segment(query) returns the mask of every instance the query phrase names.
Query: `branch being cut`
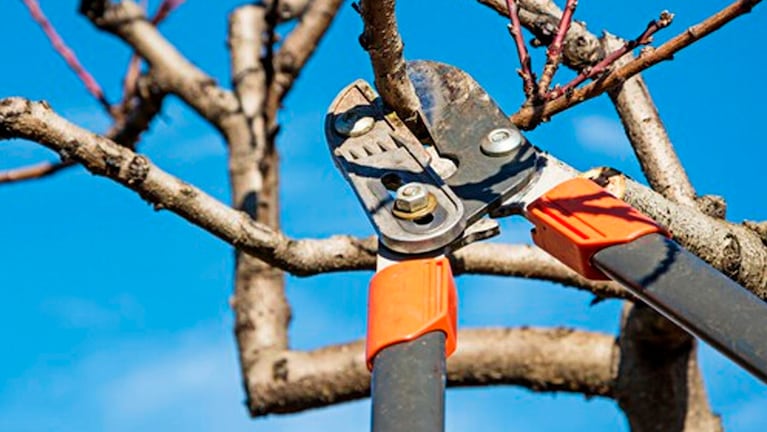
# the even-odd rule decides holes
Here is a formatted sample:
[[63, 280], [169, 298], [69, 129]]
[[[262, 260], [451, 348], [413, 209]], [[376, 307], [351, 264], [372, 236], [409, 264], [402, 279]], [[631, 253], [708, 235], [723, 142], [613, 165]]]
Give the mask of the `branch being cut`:
[[528, 129], [535, 126], [541, 117], [545, 119], [574, 106], [586, 100], [593, 98], [618, 85], [640, 72], [662, 61], [671, 59], [675, 53], [717, 30], [734, 19], [748, 12], [762, 0], [739, 0], [719, 12], [668, 41], [659, 47], [651, 51], [647, 51], [633, 61], [608, 73], [596, 81], [552, 101], [547, 102], [540, 106], [524, 107], [511, 116], [511, 120], [522, 129]]
[[[475, 329], [459, 331], [458, 351], [448, 360], [447, 384], [454, 387], [502, 384], [519, 385], [535, 391], [564, 391], [596, 396], [611, 396], [618, 362], [618, 353], [613, 336], [595, 333], [565, 329], [522, 329]], [[289, 413], [365, 397], [369, 394], [370, 375], [364, 364], [364, 343], [360, 342], [331, 346], [308, 352], [294, 351], [272, 353], [248, 373], [247, 381], [251, 394], [260, 394], [260, 399], [251, 401], [250, 410], [256, 416], [278, 413]]]
[[359, 10], [364, 22], [364, 31], [360, 38], [360, 43], [370, 56], [375, 76], [375, 85], [384, 103], [396, 111], [398, 115], [415, 135], [419, 137], [427, 136], [425, 127], [419, 113], [420, 105], [413, 86], [407, 74], [403, 53], [404, 46], [397, 28], [395, 13], [395, 0], [361, 0]]
[[[18, 98], [0, 99], [0, 137], [29, 139], [44, 145], [65, 157], [78, 161], [93, 173], [110, 178], [137, 192], [158, 209], [168, 209], [225, 241], [275, 266], [300, 276], [336, 271], [374, 269], [377, 242], [374, 238], [358, 239], [347, 236], [336, 236], [321, 240], [294, 240], [253, 221], [246, 215], [219, 202], [202, 191], [162, 171], [143, 156], [69, 123], [54, 113], [46, 104]], [[607, 180], [620, 179], [621, 189], [612, 192], [668, 228], [683, 246], [713, 265], [762, 298], [767, 298], [767, 251], [758, 235], [750, 229], [706, 216], [691, 208], [674, 203], [636, 182], [614, 175]], [[456, 255], [463, 256], [467, 268], [483, 264], [470, 264], [470, 246]], [[548, 155], [551, 164], [560, 163]]]

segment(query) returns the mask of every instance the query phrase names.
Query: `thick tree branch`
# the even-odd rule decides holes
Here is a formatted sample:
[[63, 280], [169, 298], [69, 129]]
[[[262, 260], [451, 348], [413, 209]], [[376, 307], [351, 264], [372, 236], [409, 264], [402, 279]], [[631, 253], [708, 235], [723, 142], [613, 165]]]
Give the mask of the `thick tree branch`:
[[314, 0], [309, 5], [296, 28], [285, 38], [274, 58], [274, 73], [267, 97], [266, 113], [269, 119], [275, 119], [281, 102], [288, 93], [300, 72], [317, 47], [321, 39], [325, 34], [344, 0]]
[[[626, 303], [620, 339], [621, 359], [616, 398], [626, 414], [633, 431], [721, 431], [721, 422], [711, 411], [697, 359], [696, 343], [692, 336], [643, 304], [630, 304]], [[610, 95], [620, 115], [627, 133], [645, 174], [654, 188], [670, 199], [686, 206], [696, 207], [695, 193], [676, 155], [650, 95], [640, 75], [636, 75], [621, 86], [610, 91]], [[621, 53], [626, 44], [607, 33], [605, 40], [606, 51]], [[617, 62], [618, 66], [632, 60], [630, 52]]]
[[[133, 97], [125, 101], [121, 105], [112, 107], [112, 111], [114, 115], [114, 122], [104, 136], [118, 144], [132, 149], [136, 147], [142, 133], [148, 130], [150, 123], [160, 111], [165, 94], [155, 86], [151, 73], [140, 77], [137, 81], [136, 91]], [[0, 172], [0, 184], [37, 179], [52, 175], [77, 164], [72, 160], [64, 160], [60, 162], [45, 162], [25, 167]]]
[[646, 51], [636, 59], [596, 80], [587, 85], [559, 98], [540, 105], [529, 107], [524, 107], [510, 117], [519, 128], [528, 129], [535, 126], [540, 118], [546, 119], [586, 100], [593, 98], [618, 85], [640, 72], [663, 61], [673, 58], [674, 54], [715, 31], [736, 18], [748, 12], [762, 0], [739, 0], [719, 12], [668, 41], [654, 50]]
[[[247, 5], [236, 9], [230, 16], [229, 36], [233, 81], [244, 119], [238, 132], [234, 134], [232, 129], [228, 130], [230, 179], [233, 206], [249, 215], [253, 220], [275, 231], [279, 229], [278, 172], [278, 158], [271, 135], [267, 132], [267, 120], [264, 108], [269, 85], [263, 62], [271, 62], [272, 58], [262, 58], [263, 53], [272, 51], [264, 49], [264, 43], [272, 43], [264, 36], [271, 32], [269, 10], [264, 6]], [[247, 372], [251, 366], [260, 362], [265, 352], [286, 350], [288, 346], [287, 328], [290, 318], [290, 308], [284, 291], [284, 277], [282, 271], [255, 257], [237, 249], [236, 255], [234, 296], [231, 303], [235, 313], [235, 334], [237, 338], [242, 376], [247, 379]], [[259, 398], [257, 394], [248, 394], [248, 399]], [[245, 385], [246, 393], [250, 386]]]
[[619, 345], [621, 361], [613, 395], [628, 418], [632, 432], [722, 432], [721, 420], [711, 409], [697, 360], [695, 339], [678, 327], [642, 303], [632, 304], [627, 302], [624, 307]]
[[239, 105], [235, 96], [230, 92], [217, 86], [214, 80], [199, 69], [177, 51], [175, 47], [164, 38], [152, 23], [147, 20], [143, 10], [134, 1], [126, 0], [116, 4], [104, 1], [85, 0], [81, 1], [81, 12], [85, 15], [97, 26], [115, 35], [124, 41], [149, 63], [154, 71], [158, 84], [166, 91], [177, 95], [203, 117], [220, 129], [226, 129], [228, 117], [238, 109]]
[[[294, 240], [253, 221], [246, 214], [228, 207], [196, 188], [160, 170], [145, 157], [67, 122], [56, 114], [44, 103], [31, 102], [20, 98], [0, 99], [0, 137], [14, 137], [27, 139], [43, 144], [67, 158], [78, 161], [95, 174], [108, 177], [135, 191], [159, 209], [168, 209], [225, 241], [286, 271], [303, 276], [332, 271], [373, 269], [375, 264], [376, 242], [375, 238], [357, 239], [347, 236], [336, 236], [321, 240]], [[614, 193], [670, 229], [683, 246], [721, 270], [762, 298], [767, 298], [767, 252], [758, 235], [750, 229], [706, 216], [691, 208], [671, 202], [646, 187], [617, 175], [604, 177], [624, 186], [612, 189]], [[471, 247], [466, 247], [463, 260], [468, 268]], [[484, 266], [475, 262], [476, 267]]]
[[403, 55], [404, 45], [398, 31], [395, 13], [395, 0], [361, 0], [359, 9], [364, 21], [364, 31], [360, 38], [360, 43], [370, 56], [375, 76], [375, 85], [384, 103], [395, 111], [408, 127], [412, 131], [419, 137], [426, 136], [425, 127], [419, 113], [420, 109], [420, 103], [406, 71], [406, 65]]
[[[497, 384], [519, 385], [537, 391], [566, 391], [598, 396], [611, 396], [618, 360], [614, 336], [564, 329], [523, 329], [476, 329], [460, 331], [458, 350], [448, 361], [448, 386], [475, 386]], [[249, 372], [250, 393], [261, 395], [259, 401], [251, 401], [251, 413], [256, 416], [274, 413], [289, 413], [369, 396], [370, 376], [364, 364], [364, 343], [360, 342], [326, 347], [311, 352], [291, 351], [271, 354]]]
[[[612, 89], [608, 92], [620, 117], [643, 172], [652, 188], [671, 200], [694, 207], [696, 193], [674, 149], [664, 125], [642, 77], [638, 73], [621, 85]], [[607, 33], [605, 37], [605, 50], [611, 52], [625, 46], [623, 41]], [[616, 67], [620, 67], [634, 60], [633, 54], [629, 53], [614, 62]]]

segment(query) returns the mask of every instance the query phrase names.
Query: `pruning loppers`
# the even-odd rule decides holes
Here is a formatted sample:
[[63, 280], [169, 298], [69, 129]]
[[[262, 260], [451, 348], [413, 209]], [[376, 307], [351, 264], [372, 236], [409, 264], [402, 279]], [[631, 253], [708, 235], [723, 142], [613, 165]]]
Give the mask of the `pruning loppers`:
[[443, 431], [446, 358], [457, 348], [456, 290], [447, 255], [465, 245], [499, 234], [495, 218], [517, 214], [533, 223], [532, 237], [535, 244], [584, 277], [597, 280], [614, 279], [643, 302], [708, 343], [762, 380], [767, 382], [767, 304], [674, 242], [664, 228], [570, 167], [531, 145], [489, 96], [468, 74], [454, 67], [430, 61], [408, 62], [408, 73], [421, 104], [421, 113], [429, 136], [415, 137], [395, 114], [386, 108], [368, 83], [358, 80], [341, 91], [330, 107], [325, 124], [326, 136], [334, 161], [355, 192], [379, 236], [378, 268], [370, 283], [366, 353], [367, 366], [372, 372], [372, 431]]

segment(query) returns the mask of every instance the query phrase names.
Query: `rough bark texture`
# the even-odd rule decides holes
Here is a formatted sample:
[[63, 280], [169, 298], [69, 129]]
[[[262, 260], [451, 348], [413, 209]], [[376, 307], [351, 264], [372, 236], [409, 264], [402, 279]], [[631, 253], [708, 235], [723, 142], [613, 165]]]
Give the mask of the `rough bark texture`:
[[81, 8], [94, 24], [120, 38], [134, 49], [136, 53], [148, 62], [156, 75], [156, 79], [163, 89], [178, 96], [215, 127], [221, 128], [227, 125], [227, 118], [238, 111], [239, 103], [236, 97], [230, 92], [216, 85], [215, 81], [185, 58], [147, 19], [142, 8], [133, 1], [126, 0], [115, 4], [107, 2], [83, 2]]
[[[229, 167], [233, 207], [242, 211], [259, 223], [274, 230], [279, 230], [278, 173], [278, 157], [273, 140], [273, 135], [268, 133], [265, 105], [269, 87], [263, 61], [271, 61], [271, 58], [262, 58], [265, 43], [270, 43], [265, 36], [269, 30], [268, 7], [248, 5], [239, 8], [230, 15], [229, 42], [232, 60], [232, 72], [235, 90], [241, 106], [242, 127], [236, 131], [228, 129]], [[288, 348], [288, 325], [290, 318], [290, 308], [284, 291], [284, 277], [282, 271], [240, 250], [235, 250], [235, 286], [232, 306], [235, 312], [235, 334], [237, 338], [244, 386], [249, 400], [256, 399], [261, 395], [247, 392], [251, 378], [250, 369], [259, 363], [267, 352], [282, 352]]]
[[[696, 193], [674, 149], [664, 125], [641, 75], [636, 75], [621, 85], [612, 89], [608, 93], [619, 115], [644, 174], [653, 190], [674, 201], [694, 207]], [[606, 33], [604, 41], [607, 53], [618, 50], [625, 41]], [[621, 67], [636, 58], [629, 52], [614, 63], [615, 67]]]
[[395, 111], [398, 115], [415, 134], [420, 137], [426, 136], [425, 127], [419, 113], [420, 105], [413, 86], [406, 72], [406, 65], [403, 55], [404, 45], [398, 31], [395, 13], [395, 0], [361, 0], [359, 8], [365, 24], [364, 32], [360, 37], [361, 46], [369, 53], [375, 77], [375, 85], [384, 103]]
[[[565, 329], [489, 329], [463, 330], [459, 332], [460, 345], [457, 351], [448, 361], [448, 386], [473, 386], [497, 384], [511, 384], [523, 386], [536, 391], [566, 391], [598, 396], [611, 396], [618, 362], [618, 351], [613, 336]], [[366, 397], [369, 393], [370, 375], [365, 366], [364, 343], [360, 342], [331, 346], [308, 352], [291, 351], [271, 354], [252, 370], [255, 377], [252, 382], [259, 383], [250, 389], [251, 393], [261, 395], [258, 401], [252, 401], [251, 409], [254, 414], [285, 413]]]
[[[536, 45], [547, 45], [553, 41], [557, 31], [557, 27], [562, 15], [562, 10], [553, 2], [549, 0], [518, 0], [519, 17], [522, 24], [536, 36]], [[596, 63], [604, 57], [604, 52], [598, 37], [589, 32], [583, 22], [573, 21], [566, 34], [563, 45], [563, 63], [569, 67], [578, 70]], [[481, 4], [488, 6], [504, 17], [508, 17], [508, 10], [505, 0], [476, 0]]]
[[[202, 191], [163, 171], [145, 157], [68, 122], [54, 113], [47, 104], [18, 98], [0, 99], [0, 137], [16, 137], [32, 140], [82, 164], [92, 173], [110, 178], [132, 189], [158, 209], [169, 210], [227, 242], [277, 267], [296, 275], [305, 276], [328, 272], [350, 270], [371, 270], [375, 267], [376, 238], [361, 239], [348, 236], [335, 236], [325, 239], [307, 239], [295, 240], [254, 221], [245, 214], [221, 203]], [[762, 298], [767, 298], [767, 250], [756, 232], [746, 227], [709, 217], [689, 207], [673, 203], [645, 186], [625, 178], [618, 173], [604, 178], [623, 185], [611, 191], [667, 227], [683, 246], [721, 270], [737, 269], [735, 280]], [[516, 274], [515, 266], [530, 261], [512, 247], [492, 256], [478, 251], [482, 245], [468, 246], [457, 254], [468, 272], [477, 273], [484, 271], [494, 274]], [[530, 264], [525, 273], [546, 279], [578, 281], [562, 266], [542, 265], [539, 273], [536, 265]], [[583, 287], [595, 286], [588, 282]], [[595, 170], [591, 175], [600, 176]], [[559, 163], [551, 157], [552, 163]]]
[[696, 340], [645, 305], [626, 303], [619, 342], [621, 363], [619, 368], [614, 397], [628, 418], [632, 432], [672, 432], [676, 431], [695, 432], [717, 432], [722, 430], [721, 420], [711, 410], [696, 358]]
[[[341, 0], [286, 0], [243, 6], [231, 14], [230, 35], [234, 91], [225, 90], [185, 58], [147, 21], [141, 8], [134, 1], [83, 0], [80, 11], [96, 25], [122, 39], [151, 65], [154, 95], [176, 94], [221, 132], [229, 146], [233, 207], [226, 206], [194, 187], [162, 171], [122, 142], [134, 142], [160, 107], [131, 119], [104, 138], [62, 120], [45, 103], [16, 98], [0, 99], [0, 139], [20, 137], [38, 142], [61, 154], [62, 160], [81, 163], [92, 173], [112, 179], [133, 190], [158, 209], [168, 209], [233, 245], [237, 251], [234, 301], [236, 330], [249, 409], [253, 415], [296, 411], [367, 396], [370, 377], [364, 365], [362, 342], [326, 347], [310, 352], [290, 351], [286, 329], [290, 318], [281, 269], [300, 275], [375, 268], [376, 240], [338, 236], [321, 240], [292, 240], [279, 231], [277, 153], [274, 147], [276, 115], [282, 101], [338, 10]], [[721, 421], [711, 412], [696, 362], [693, 339], [646, 307], [627, 305], [618, 342], [608, 335], [562, 329], [487, 329], [461, 331], [459, 349], [448, 365], [448, 383], [453, 386], [513, 384], [539, 391], [568, 391], [615, 398], [624, 410], [634, 431], [721, 431]], [[678, 242], [761, 297], [767, 300], [767, 249], [763, 224], [737, 225], [717, 219], [724, 207], [714, 198], [707, 200], [708, 217], [695, 208], [701, 206], [675, 155], [648, 92], [639, 77], [624, 81], [750, 10], [760, 0], [741, 0], [651, 52], [624, 63], [601, 79], [548, 104], [521, 111], [514, 117], [523, 127], [609, 89], [647, 177], [660, 194], [607, 169], [588, 173], [612, 192], [666, 226]], [[378, 88], [385, 102], [419, 133], [418, 101], [405, 73], [402, 41], [397, 31], [393, 0], [363, 0], [360, 8], [366, 27], [360, 41], [370, 54]], [[585, 280], [534, 247], [485, 244], [466, 247], [451, 257], [456, 273], [476, 273], [539, 278], [585, 289], [600, 297], [630, 298], [627, 292], [614, 284]], [[579, 70], [605, 57], [598, 39], [579, 22], [573, 22], [563, 41], [565, 64]], [[550, 0], [521, 0], [519, 18], [544, 46], [553, 40], [562, 12]], [[272, 59], [273, 25], [299, 16], [303, 17]], [[478, 0], [506, 16], [504, 0]]]

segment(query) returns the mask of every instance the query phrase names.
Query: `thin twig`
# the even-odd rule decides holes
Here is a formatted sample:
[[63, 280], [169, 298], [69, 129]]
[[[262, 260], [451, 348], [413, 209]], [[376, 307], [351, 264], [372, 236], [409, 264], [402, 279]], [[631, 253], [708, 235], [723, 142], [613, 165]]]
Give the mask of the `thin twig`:
[[612, 52], [591, 68], [585, 68], [571, 81], [565, 85], [557, 88], [550, 92], [547, 98], [551, 100], [555, 99], [564, 95], [585, 81], [601, 75], [612, 64], [628, 52], [639, 46], [651, 44], [654, 34], [658, 31], [670, 25], [675, 15], [667, 11], [663, 11], [660, 15], [659, 19], [651, 21], [643, 33], [635, 39], [627, 42], [620, 48]]
[[538, 99], [545, 100], [549, 92], [550, 85], [558, 67], [561, 62], [565, 37], [571, 25], [573, 15], [578, 4], [578, 0], [567, 0], [567, 2], [560, 20], [555, 37], [547, 50], [547, 59], [542, 72], [540, 80], [538, 83]]
[[111, 106], [107, 99], [101, 87], [92, 75], [82, 66], [74, 52], [64, 41], [44, 14], [39, 5], [37, 0], [23, 0], [33, 18], [40, 26], [50, 41], [54, 48], [65, 61], [83, 83], [88, 91], [102, 106], [107, 112], [111, 114]]
[[520, 68], [517, 72], [523, 80], [523, 89], [526, 96], [529, 99], [533, 98], [537, 93], [536, 77], [532, 70], [531, 63], [531, 59], [527, 50], [525, 41], [521, 31], [522, 27], [520, 22], [517, 4], [517, 0], [507, 0], [507, 5], [510, 22], [508, 26], [508, 30], [515, 42], [516, 47], [520, 64]]
[[654, 50], [645, 52], [635, 60], [603, 76], [599, 79], [583, 87], [575, 89], [561, 97], [537, 106], [526, 106], [510, 117], [519, 128], [530, 129], [537, 125], [537, 119], [542, 118], [546, 119], [556, 114], [601, 94], [613, 87], [620, 84], [632, 76], [663, 61], [673, 58], [674, 54], [717, 30], [738, 17], [749, 12], [760, 0], [739, 0], [730, 5], [698, 24], [691, 27]]
[[10, 183], [41, 178], [54, 174], [63, 169], [74, 165], [74, 161], [66, 161], [62, 162], [44, 162], [33, 165], [12, 169], [0, 172], [0, 184]]

